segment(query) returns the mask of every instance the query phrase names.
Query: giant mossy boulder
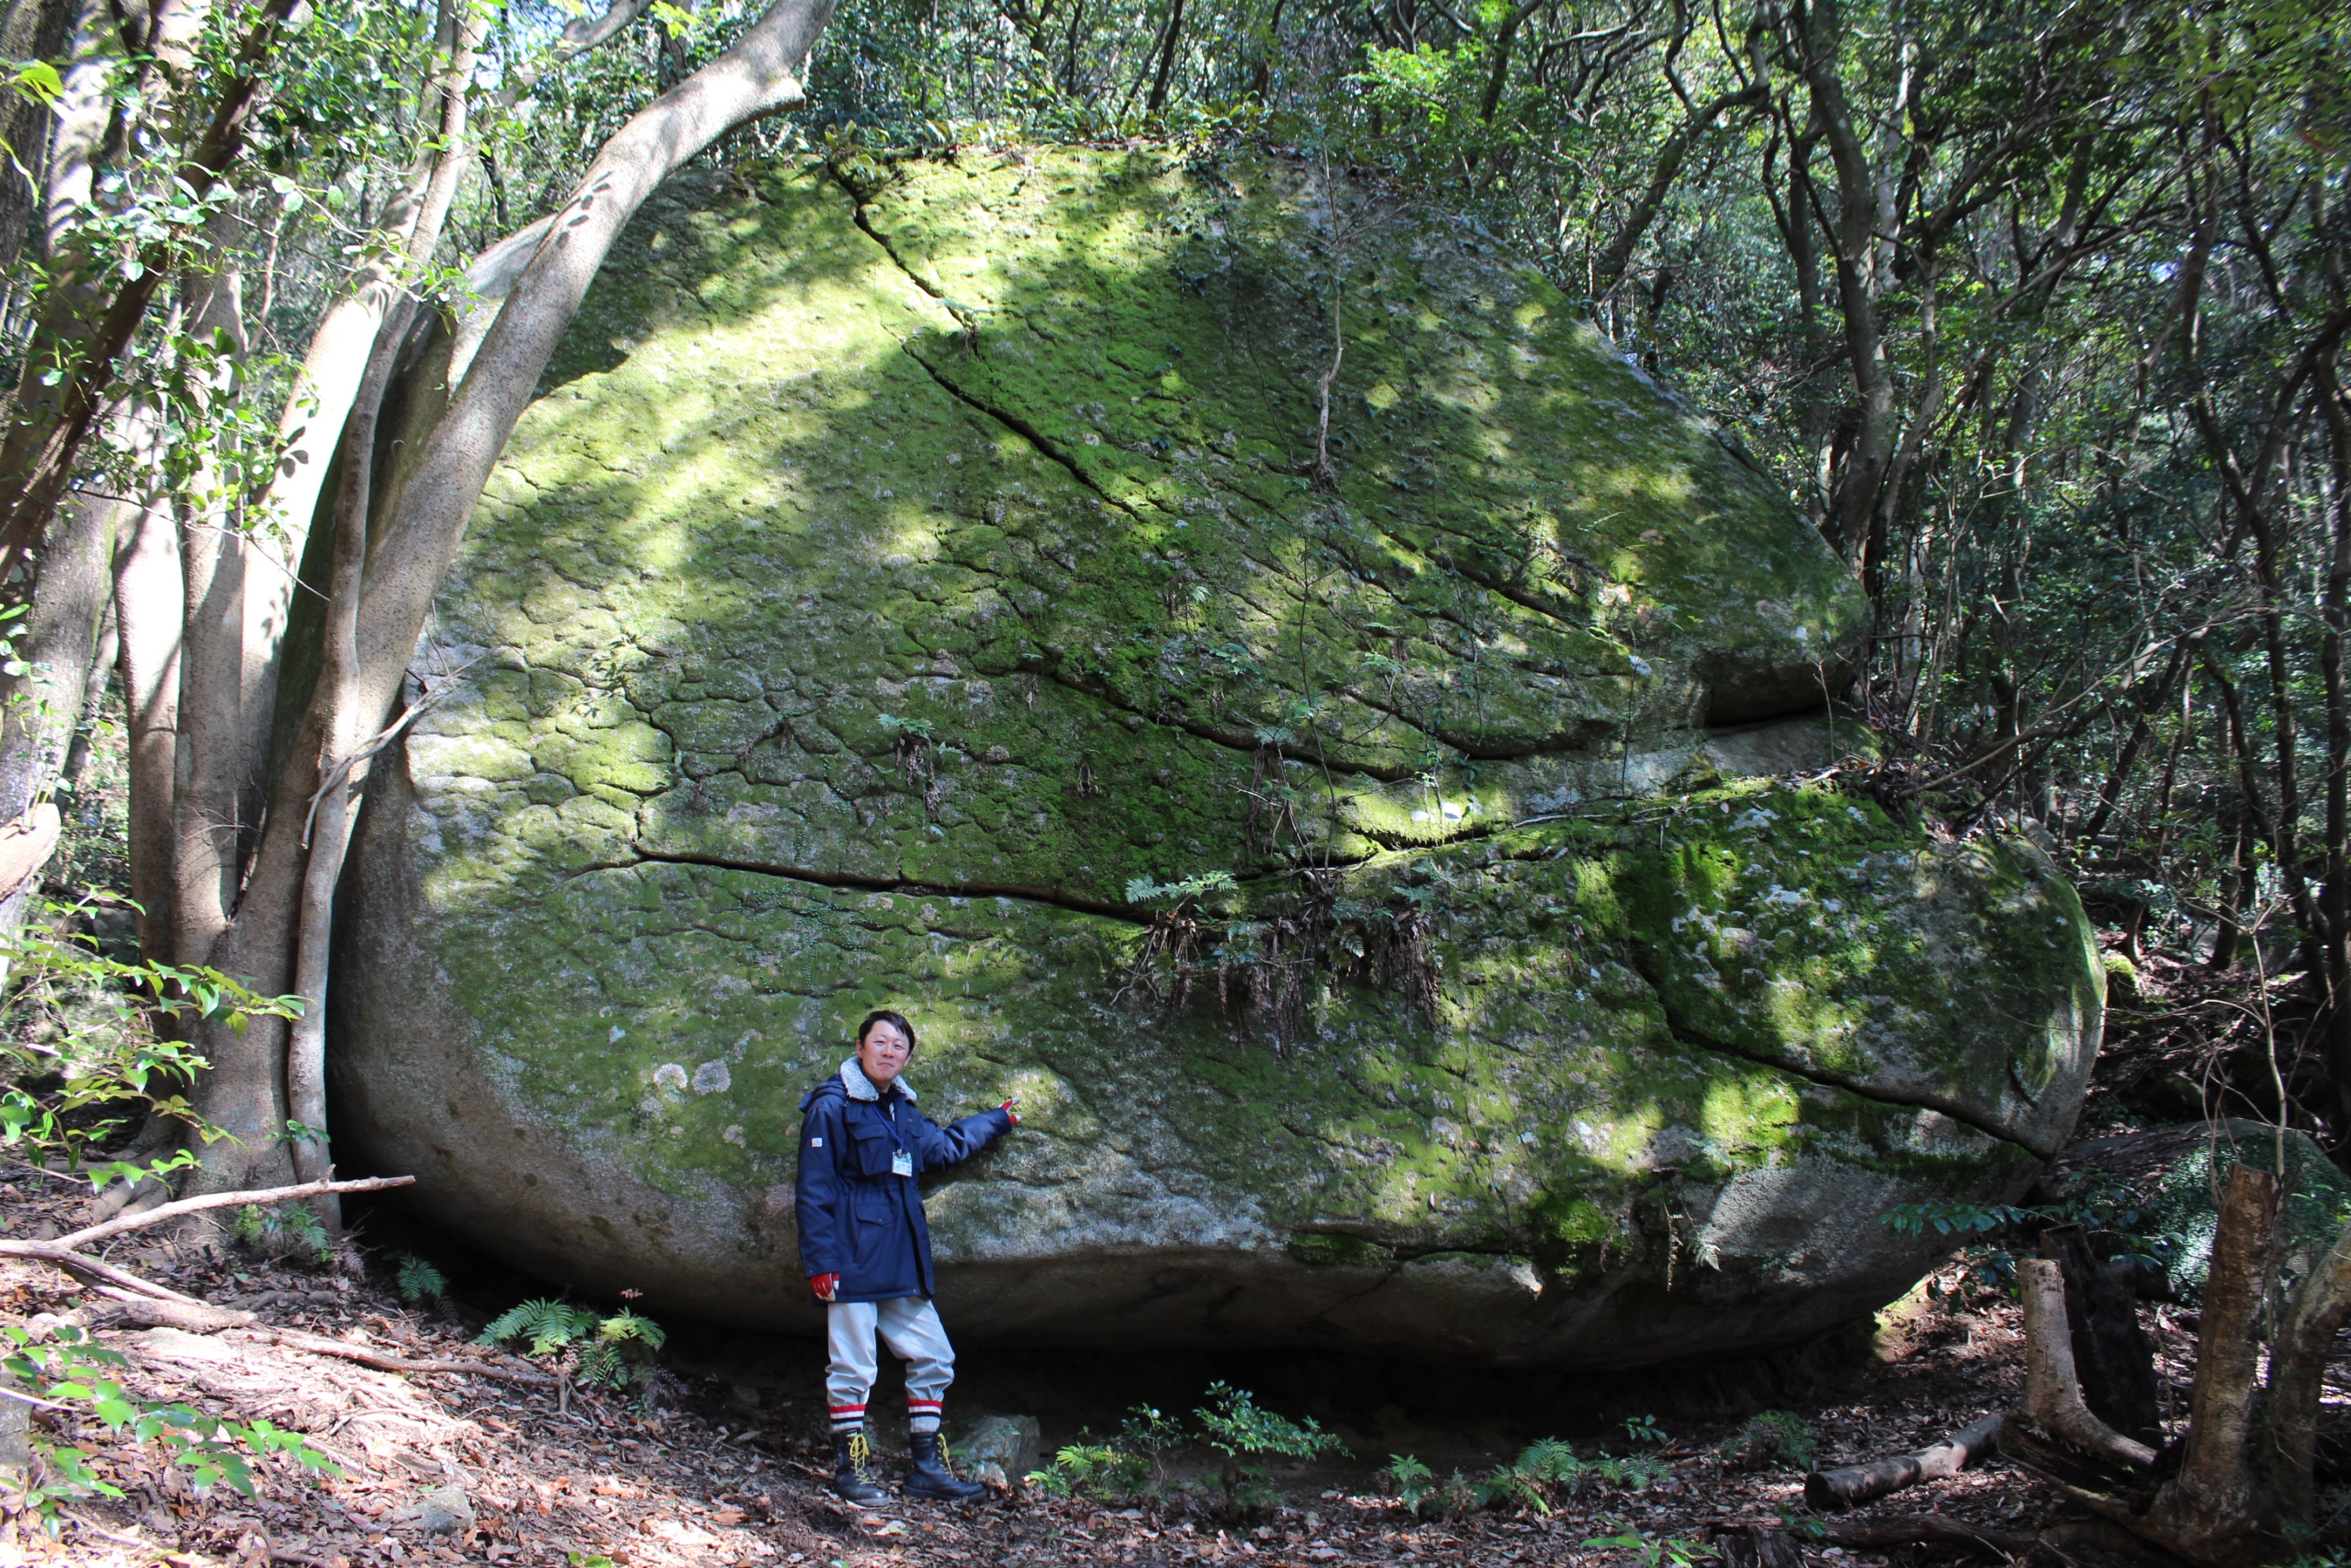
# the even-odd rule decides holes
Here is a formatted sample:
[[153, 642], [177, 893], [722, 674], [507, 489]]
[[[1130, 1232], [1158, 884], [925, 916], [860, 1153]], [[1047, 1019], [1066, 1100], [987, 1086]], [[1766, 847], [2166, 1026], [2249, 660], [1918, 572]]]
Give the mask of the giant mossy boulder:
[[1817, 706], [1861, 621], [1850, 577], [1754, 471], [1479, 231], [1268, 160], [1027, 150], [892, 168], [757, 165], [673, 190], [632, 225], [514, 436], [446, 584], [421, 667], [463, 672], [371, 783], [341, 921], [334, 1057], [339, 1137], [418, 1180], [412, 1201], [509, 1260], [563, 1283], [747, 1324], [811, 1327], [790, 1212], [798, 1106], [870, 1008], [904, 1009], [923, 1035], [911, 1081], [941, 1118], [1019, 1095], [1027, 1119], [1012, 1139], [929, 1186], [947, 1315], [964, 1337], [1102, 1344], [1297, 1343], [1498, 1360], [1617, 1364], [1792, 1341], [1897, 1295], [1925, 1259], [1878, 1218], [1899, 1202], [2015, 1197], [2070, 1131], [2099, 1030], [2102, 983], [2074, 892], [2028, 845], [1938, 841], [1861, 799], [1767, 778], [1826, 756]]

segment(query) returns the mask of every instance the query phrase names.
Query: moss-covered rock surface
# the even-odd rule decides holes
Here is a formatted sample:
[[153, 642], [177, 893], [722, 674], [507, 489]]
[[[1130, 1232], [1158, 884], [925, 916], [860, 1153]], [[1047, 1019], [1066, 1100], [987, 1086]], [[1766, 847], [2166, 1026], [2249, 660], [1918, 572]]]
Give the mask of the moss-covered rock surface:
[[1501, 1360], [1622, 1362], [1788, 1342], [1898, 1295], [1924, 1258], [1876, 1218], [1898, 1202], [2016, 1197], [2070, 1131], [2098, 1031], [2103, 984], [2073, 890], [2027, 845], [1935, 841], [1865, 802], [1785, 778], [1835, 753], [1819, 720], [1767, 721], [1819, 701], [1861, 621], [1849, 575], [1751, 470], [1479, 232], [1257, 157], [1202, 163], [1149, 152], [1028, 151], [890, 167], [749, 166], [650, 204], [615, 253], [492, 480], [420, 658], [458, 677], [370, 786], [340, 940], [335, 1065], [340, 1135], [420, 1178], [414, 1200], [517, 1262], [561, 1281], [747, 1323], [810, 1326], [789, 1213], [799, 1097], [836, 1065], [864, 1011], [900, 1007], [923, 1037], [910, 1080], [940, 1119], [1018, 1094], [1022, 1128], [929, 1193], [946, 1308], [959, 1334], [1052, 1343], [1306, 1343]]

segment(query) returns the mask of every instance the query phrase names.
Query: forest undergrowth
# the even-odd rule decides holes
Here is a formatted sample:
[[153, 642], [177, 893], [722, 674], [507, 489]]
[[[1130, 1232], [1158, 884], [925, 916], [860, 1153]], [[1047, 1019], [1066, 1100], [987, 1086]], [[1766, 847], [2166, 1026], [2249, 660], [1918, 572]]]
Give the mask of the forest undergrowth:
[[[1803, 1461], [1827, 1467], [1918, 1448], [2014, 1397], [2021, 1377], [2018, 1314], [2001, 1292], [1963, 1290], [1964, 1267], [1947, 1269], [1864, 1345], [1858, 1338], [1772, 1416], [1660, 1411], [1579, 1452], [1631, 1459], [1620, 1475], [1479, 1502], [1477, 1482], [1507, 1477], [1514, 1454], [1450, 1469], [1470, 1487], [1448, 1501], [1440, 1489], [1416, 1511], [1397, 1495], [1395, 1455], [1377, 1447], [1271, 1468], [1270, 1500], [1237, 1514], [1205, 1480], [1217, 1457], [1194, 1444], [1162, 1456], [1171, 1484], [1117, 1496], [1053, 1496], [1035, 1483], [968, 1508], [908, 1500], [867, 1512], [831, 1498], [820, 1399], [751, 1393], [721, 1369], [671, 1371], [622, 1393], [526, 1388], [461, 1372], [403, 1375], [268, 1343], [273, 1334], [308, 1333], [389, 1357], [518, 1368], [525, 1359], [478, 1345], [485, 1315], [465, 1304], [402, 1301], [395, 1260], [347, 1249], [325, 1262], [263, 1259], [238, 1247], [153, 1242], [117, 1259], [219, 1305], [255, 1313], [255, 1322], [205, 1336], [167, 1327], [99, 1331], [128, 1361], [128, 1388], [305, 1432], [334, 1468], [314, 1472], [282, 1458], [256, 1465], [253, 1497], [223, 1484], [196, 1490], [178, 1469], [88, 1420], [70, 1432], [122, 1496], [76, 1498], [59, 1508], [53, 1533], [22, 1514], [0, 1536], [0, 1563], [319, 1565], [459, 1561], [570, 1568], [685, 1564], [1110, 1563], [1582, 1563], [1599, 1568], [1667, 1568], [1717, 1556], [1719, 1536], [1752, 1523], [1785, 1522], [1821, 1568], [1863, 1568], [1920, 1550], [1957, 1562], [1952, 1549], [1871, 1549], [1872, 1521], [1932, 1511], [1984, 1532], [1983, 1559], [2070, 1517], [2078, 1520], [2074, 1561], [2102, 1562], [2105, 1533], [2029, 1477], [1995, 1460], [1873, 1512], [1819, 1520], [1803, 1506]], [[0, 1313], [46, 1337], [108, 1316], [109, 1303], [33, 1265], [11, 1262], [0, 1275]], [[70, 1224], [66, 1203], [25, 1173], [0, 1194], [16, 1234]], [[2193, 1354], [2192, 1314], [2160, 1305], [2150, 1312], [2163, 1375], [2184, 1390]], [[1048, 1428], [1048, 1450], [1085, 1440]], [[904, 1458], [884, 1437], [885, 1469]]]
[[[1338, 1450], [1303, 1458], [1260, 1453], [1255, 1489], [1234, 1492], [1229, 1465], [1177, 1414], [1148, 1442], [1106, 1387], [1035, 1387], [1009, 1401], [981, 1345], [963, 1358], [990, 1404], [960, 1416], [1048, 1411], [1032, 1479], [971, 1508], [902, 1500], [869, 1512], [831, 1496], [822, 1402], [814, 1390], [696, 1354], [638, 1354], [593, 1376], [563, 1331], [531, 1356], [528, 1329], [487, 1346], [505, 1302], [445, 1296], [440, 1271], [406, 1252], [260, 1224], [252, 1216], [212, 1237], [141, 1232], [108, 1258], [249, 1322], [208, 1333], [159, 1326], [36, 1262], [0, 1263], [0, 1320], [52, 1346], [84, 1328], [123, 1357], [124, 1394], [302, 1435], [311, 1463], [281, 1451], [255, 1461], [250, 1497], [230, 1483], [192, 1484], [188, 1468], [85, 1415], [34, 1411], [35, 1434], [86, 1452], [94, 1486], [13, 1515], [0, 1532], [0, 1563], [349, 1568], [419, 1560], [590, 1568], [714, 1563], [853, 1568], [888, 1563], [1584, 1563], [1595, 1568], [1685, 1568], [1722, 1560], [1753, 1524], [1782, 1530], [1814, 1568], [2032, 1559], [2043, 1565], [2152, 1561], [2147, 1550], [1998, 1457], [1852, 1513], [1817, 1515], [1805, 1505], [1804, 1473], [1919, 1449], [2017, 1400], [2023, 1378], [2022, 1322], [1993, 1249], [1967, 1248], [1867, 1327], [1797, 1356], [1708, 1373], [1594, 1379], [1593, 1398], [1557, 1406], [1559, 1442], [1498, 1442], [1492, 1425], [1395, 1435], [1337, 1420], [1329, 1433], [1271, 1395], [1259, 1412], [1277, 1427], [1345, 1436]], [[2201, 970], [2145, 954], [2121, 1007], [2083, 1133], [2101, 1136], [2162, 1118], [2170, 1078], [2202, 1081], [2216, 1071]], [[2172, 1435], [2184, 1426], [2196, 1349], [2194, 1308], [2153, 1301], [2143, 1305]], [[85, 1205], [70, 1189], [18, 1164], [0, 1188], [10, 1237], [52, 1237], [75, 1226]], [[2308, 1561], [2330, 1561], [2351, 1512], [2335, 1497]], [[350, 1354], [481, 1369], [406, 1373], [358, 1364]], [[2329, 1421], [2351, 1413], [2351, 1387], [2329, 1382]], [[565, 1320], [590, 1343], [600, 1313], [577, 1310]], [[883, 1430], [884, 1469], [904, 1458]]]

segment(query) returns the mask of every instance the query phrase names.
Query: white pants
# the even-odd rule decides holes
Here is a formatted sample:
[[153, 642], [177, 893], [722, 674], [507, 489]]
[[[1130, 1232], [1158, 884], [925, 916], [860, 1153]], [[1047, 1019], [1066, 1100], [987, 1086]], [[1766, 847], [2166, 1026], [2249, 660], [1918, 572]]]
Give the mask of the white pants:
[[831, 1303], [827, 1309], [830, 1363], [826, 1385], [831, 1420], [837, 1430], [862, 1426], [867, 1400], [877, 1372], [877, 1338], [907, 1364], [905, 1379], [910, 1423], [915, 1430], [936, 1430], [943, 1396], [954, 1377], [954, 1353], [932, 1301], [922, 1297], [904, 1297], [875, 1303]]

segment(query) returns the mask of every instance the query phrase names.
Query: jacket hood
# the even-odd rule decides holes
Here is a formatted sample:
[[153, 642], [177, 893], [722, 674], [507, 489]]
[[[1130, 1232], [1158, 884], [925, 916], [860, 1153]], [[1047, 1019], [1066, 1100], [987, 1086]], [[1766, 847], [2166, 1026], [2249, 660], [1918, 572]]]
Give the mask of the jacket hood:
[[[856, 1057], [852, 1056], [841, 1063], [839, 1071], [839, 1078], [850, 1098], [877, 1103], [882, 1097], [880, 1092], [864, 1074]], [[910, 1103], [916, 1101], [915, 1092], [902, 1075], [893, 1082]]]

